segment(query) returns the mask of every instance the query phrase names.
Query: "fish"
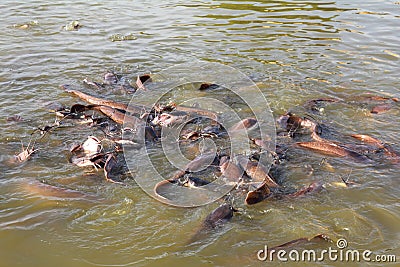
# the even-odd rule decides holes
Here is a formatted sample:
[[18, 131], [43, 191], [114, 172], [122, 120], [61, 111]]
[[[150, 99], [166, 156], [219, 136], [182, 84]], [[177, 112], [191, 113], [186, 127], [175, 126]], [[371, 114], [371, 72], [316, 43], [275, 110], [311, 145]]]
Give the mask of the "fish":
[[38, 195], [38, 196], [55, 198], [59, 199], [78, 200], [84, 200], [97, 202], [101, 201], [96, 196], [91, 194], [71, 189], [65, 188], [60, 187], [48, 184], [35, 180], [21, 184], [21, 189], [31, 194]]
[[375, 114], [379, 114], [384, 113], [392, 109], [392, 105], [390, 104], [383, 104], [381, 105], [377, 105], [372, 108], [370, 112], [370, 113]]
[[123, 183], [116, 181], [110, 177], [112, 176], [110, 175], [112, 171], [117, 165], [117, 160], [114, 154], [110, 153], [107, 157], [106, 162], [105, 160], [104, 169], [103, 167], [105, 177], [107, 181], [114, 183], [120, 184], [124, 184]]
[[200, 239], [203, 238], [214, 229], [218, 228], [222, 226], [232, 218], [235, 212], [239, 211], [230, 204], [226, 203], [224, 203], [212, 211], [202, 222], [200, 226], [196, 232], [190, 239], [188, 243], [189, 244], [191, 244]]
[[366, 143], [368, 143], [377, 146], [379, 148], [384, 148], [384, 143], [378, 139], [372, 137], [367, 135], [361, 134], [352, 134], [351, 136], [354, 138]]
[[229, 204], [225, 203], [215, 209], [206, 217], [202, 223], [201, 230], [210, 229], [215, 228], [223, 224], [229, 220], [233, 217], [234, 211], [237, 211]]
[[211, 165], [217, 165], [218, 163], [218, 159], [217, 155], [213, 152], [206, 152], [208, 153], [203, 153], [199, 155], [185, 166], [185, 171], [188, 172], [196, 172], [204, 169], [210, 166]]
[[251, 177], [254, 182], [266, 182], [269, 187], [272, 187], [274, 188], [281, 187], [269, 176], [267, 168], [262, 164], [259, 162], [250, 161], [249, 159], [241, 155], [236, 155], [236, 159], [238, 163], [244, 170], [249, 177]]
[[233, 162], [229, 160], [228, 160], [220, 164], [220, 169], [222, 174], [227, 180], [231, 182], [238, 183], [244, 174], [244, 170], [239, 166]]
[[272, 195], [271, 191], [267, 183], [268, 182], [263, 182], [261, 185], [254, 190], [247, 193], [245, 200], [245, 204], [250, 205], [252, 205], [260, 202], [264, 200]]
[[254, 144], [262, 149], [269, 151], [275, 150], [274, 149], [274, 144], [271, 139], [271, 138], [268, 137], [263, 139], [255, 138], [250, 138], [250, 139]]
[[321, 104], [324, 103], [333, 103], [340, 102], [340, 100], [339, 99], [331, 98], [317, 98], [319, 99], [314, 99], [307, 101], [304, 105], [304, 107], [312, 111], [313, 112], [320, 112], [321, 110]]
[[231, 127], [229, 128], [228, 132], [240, 131], [241, 130], [249, 129], [256, 125], [257, 124], [257, 120], [254, 118], [246, 118], [242, 120], [235, 124]]
[[383, 150], [385, 155], [386, 156], [395, 164], [396, 164], [400, 163], [400, 153], [394, 150], [391, 146], [380, 140], [375, 138], [368, 135], [360, 134], [352, 134], [351, 136], [363, 142], [371, 144]]
[[90, 95], [76, 90], [70, 89], [70, 85], [61, 85], [60, 87], [65, 90], [65, 91], [74, 95], [91, 104], [102, 106], [106, 106], [117, 109], [132, 113], [140, 116], [144, 113], [152, 111], [150, 110], [152, 109], [142, 105], [136, 105], [132, 104], [132, 103], [128, 105], [124, 103], [121, 103], [110, 100], [100, 98], [96, 97]]
[[217, 155], [213, 152], [206, 152], [208, 153], [203, 153], [199, 155], [196, 157], [191, 161], [182, 169], [177, 171], [170, 180], [172, 180], [173, 181], [182, 177], [187, 173], [191, 173], [200, 171], [205, 169], [209, 167], [210, 166], [215, 166], [219, 164]]
[[319, 192], [324, 189], [323, 183], [319, 182], [314, 182], [307, 186], [306, 186], [295, 192], [287, 195], [286, 196], [290, 198], [293, 198], [305, 195], [307, 194]]
[[299, 246], [300, 245], [304, 245], [311, 244], [316, 242], [323, 241], [330, 243], [332, 243], [333, 242], [331, 238], [328, 235], [324, 234], [319, 234], [309, 238], [305, 237], [296, 239], [282, 244], [268, 249], [270, 250], [268, 251], [273, 251], [271, 250], [278, 251], [283, 250]]
[[187, 121], [188, 121], [189, 117], [187, 113], [185, 112], [172, 112], [170, 113], [163, 113], [157, 116], [153, 119], [151, 123], [154, 125], [159, 125], [165, 127], [170, 127], [182, 124]]
[[310, 142], [296, 142], [296, 145], [300, 147], [312, 150], [318, 153], [335, 157], [346, 157], [359, 161], [369, 163], [367, 162], [371, 162], [371, 159], [370, 159], [364, 155], [358, 153], [336, 143], [325, 141], [314, 141]]
[[112, 120], [119, 124], [124, 124], [128, 127], [135, 127], [135, 126], [140, 124], [144, 124], [144, 121], [134, 116], [132, 116], [123, 112], [122, 112], [116, 108], [115, 108], [108, 106], [98, 105], [100, 106], [94, 106], [93, 109], [101, 112]]
[[144, 83], [148, 81], [150, 82], [151, 80], [151, 76], [148, 74], [144, 74], [142, 75], [138, 75], [136, 82], [137, 89], [147, 90], [146, 89], [144, 85]]
[[279, 118], [277, 121], [281, 126], [283, 128], [291, 134], [295, 133], [295, 132], [299, 133], [301, 129], [306, 129], [308, 133], [310, 130], [313, 134], [313, 132], [319, 133], [320, 129], [319, 125], [315, 122], [307, 118], [302, 118], [298, 116], [294, 115], [289, 112]]

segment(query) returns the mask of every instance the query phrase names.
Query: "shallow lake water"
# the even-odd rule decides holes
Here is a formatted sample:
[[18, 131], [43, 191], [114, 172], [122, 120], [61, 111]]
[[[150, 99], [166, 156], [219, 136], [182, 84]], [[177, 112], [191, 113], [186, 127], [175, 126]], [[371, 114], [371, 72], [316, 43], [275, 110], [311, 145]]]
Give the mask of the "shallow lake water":
[[[336, 98], [347, 102], [326, 105], [314, 118], [334, 129], [333, 138], [345, 142], [350, 134], [367, 134], [383, 140], [399, 153], [400, 105], [397, 101], [389, 111], [381, 114], [370, 114], [370, 104], [360, 102], [358, 96], [367, 94], [400, 98], [399, 64], [400, 57], [400, 3], [396, 1], [209, 1], [205, 0], [191, 1], [52, 1], [13, 1], [3, 0], [0, 4], [2, 15], [0, 19], [0, 119], [1, 123], [0, 156], [0, 266], [263, 266], [271, 263], [258, 261], [257, 252], [265, 246], [276, 246], [295, 239], [324, 233], [334, 240], [345, 238], [350, 249], [370, 250], [375, 254], [400, 255], [399, 166], [382, 157], [374, 164], [363, 164], [342, 158], [326, 157], [288, 145], [286, 158], [279, 169], [279, 180], [298, 189], [315, 181], [325, 182], [326, 190], [297, 200], [266, 201], [253, 206], [244, 207], [230, 221], [193, 243], [187, 244], [200, 226], [201, 221], [220, 204], [214, 203], [196, 208], [179, 208], [163, 204], [147, 195], [135, 182], [134, 177], [127, 179], [126, 186], [106, 182], [103, 172], [74, 166], [68, 162], [70, 145], [100, 132], [84, 125], [62, 127], [37, 142], [38, 151], [25, 163], [13, 164], [8, 161], [21, 149], [21, 142], [27, 146], [32, 130], [54, 122], [56, 116], [45, 108], [55, 100], [67, 106], [82, 102], [60, 89], [62, 83], [91, 94], [127, 103], [135, 96], [123, 90], [97, 90], [85, 87], [82, 82], [85, 78], [101, 82], [106, 70], [111, 70], [134, 82], [138, 74], [157, 73], [178, 64], [202, 61], [219, 63], [234, 68], [250, 78], [260, 89], [266, 98], [275, 119], [289, 111], [305, 116], [304, 103], [311, 99]], [[58, 195], [42, 189], [42, 183], [79, 192], [83, 195]], [[156, 159], [152, 162], [167, 173], [164, 157], [157, 158], [157, 147], [153, 147]], [[351, 188], [341, 187], [336, 183], [347, 177], [359, 185]], [[312, 264], [324, 266], [343, 266], [343, 262], [326, 260]], [[65, 25], [77, 20], [83, 26], [77, 30], [66, 30]], [[216, 91], [201, 95], [224, 99], [224, 93]], [[20, 122], [10, 122], [5, 118], [19, 114], [24, 120]], [[374, 262], [352, 262], [351, 266], [376, 266]], [[247, 110], [238, 104], [236, 108], [246, 114]], [[310, 266], [303, 262], [295, 265]]]

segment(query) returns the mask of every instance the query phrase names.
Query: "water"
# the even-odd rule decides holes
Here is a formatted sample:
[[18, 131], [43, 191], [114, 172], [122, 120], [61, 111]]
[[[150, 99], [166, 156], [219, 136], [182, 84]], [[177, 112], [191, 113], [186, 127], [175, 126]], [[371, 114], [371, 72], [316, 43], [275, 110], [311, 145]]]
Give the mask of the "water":
[[[257, 262], [256, 253], [266, 245], [273, 246], [301, 237], [325, 233], [335, 239], [345, 237], [352, 249], [368, 249], [377, 254], [399, 254], [399, 167], [384, 162], [371, 167], [331, 157], [321, 164], [322, 156], [296, 149], [288, 151], [287, 171], [281, 173], [285, 183], [298, 187], [317, 180], [332, 184], [346, 176], [362, 185], [351, 189], [330, 187], [326, 192], [296, 201], [287, 200], [261, 203], [238, 214], [227, 224], [191, 246], [186, 243], [199, 227], [199, 223], [217, 204], [191, 209], [180, 209], [164, 205], [148, 196], [131, 180], [126, 187], [106, 182], [102, 173], [78, 168], [68, 163], [68, 148], [72, 142], [83, 140], [95, 130], [83, 126], [58, 130], [39, 142], [40, 151], [28, 162], [15, 166], [6, 162], [20, 149], [20, 141], [28, 143], [31, 132], [37, 127], [52, 123], [56, 118], [43, 107], [56, 100], [68, 106], [78, 101], [58, 88], [60, 84], [70, 84], [88, 92], [121, 101], [128, 101], [132, 96], [118, 90], [102, 92], [83, 88], [82, 81], [85, 77], [98, 81], [106, 70], [111, 69], [133, 79], [140, 73], [156, 73], [175, 64], [200, 60], [223, 63], [239, 70], [253, 79], [266, 95], [275, 118], [290, 109], [302, 113], [301, 106], [306, 100], [323, 97], [347, 99], [367, 92], [399, 98], [399, 34], [400, 4], [394, 1], [364, 1], [360, 3], [345, 1], [173, 1], [111, 1], [98, 3], [93, 1], [54, 1], [50, 4], [43, 1], [16, 2], [4, 0], [1, 4], [0, 68], [0, 115], [2, 122], [0, 145], [2, 153], [0, 167], [0, 266], [122, 266], [209, 265], [228, 266], [237, 265], [260, 266], [268, 263]], [[365, 105], [333, 105], [325, 108], [322, 119], [343, 134], [360, 133], [369, 134], [386, 141], [398, 151], [399, 105], [387, 113], [372, 116]], [[41, 190], [39, 181], [88, 194], [94, 199], [61, 197]], [[77, 31], [67, 31], [62, 28], [76, 19], [84, 26]], [[20, 123], [6, 122], [4, 118], [19, 114], [26, 120]], [[129, 37], [134, 40], [112, 41], [119, 35]], [[334, 266], [342, 264], [328, 261], [320, 263]], [[22, 24], [33, 24], [25, 30]]]

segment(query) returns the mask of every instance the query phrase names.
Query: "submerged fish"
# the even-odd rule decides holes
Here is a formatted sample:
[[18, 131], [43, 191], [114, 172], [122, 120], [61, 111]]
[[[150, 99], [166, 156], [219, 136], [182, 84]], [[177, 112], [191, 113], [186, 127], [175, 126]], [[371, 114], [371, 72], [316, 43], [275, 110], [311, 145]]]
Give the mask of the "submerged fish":
[[383, 104], [381, 105], [377, 105], [372, 108], [370, 112], [373, 114], [379, 114], [384, 113], [390, 110], [391, 110], [392, 106], [391, 104]]
[[271, 250], [278, 251], [283, 250], [299, 246], [300, 245], [306, 245], [322, 241], [326, 242], [331, 243], [333, 242], [331, 238], [328, 235], [324, 234], [319, 234], [309, 238], [299, 238], [285, 243], [268, 249], [270, 250], [268, 251], [273, 251]]
[[30, 194], [33, 194], [38, 196], [55, 198], [60, 199], [76, 200], [80, 200], [95, 201], [95, 202], [100, 201], [97, 197], [91, 194], [71, 189], [65, 188], [43, 183], [34, 179], [33, 181], [26, 182], [21, 185], [21, 189], [25, 191]]
[[314, 182], [309, 185], [291, 194], [287, 195], [289, 197], [297, 197], [302, 196], [307, 194], [319, 192], [324, 189], [323, 183], [319, 182]]
[[220, 206], [211, 212], [205, 219], [202, 224], [202, 229], [207, 229], [214, 228], [221, 225], [229, 220], [233, 217], [233, 212], [236, 211], [230, 204], [225, 203]]

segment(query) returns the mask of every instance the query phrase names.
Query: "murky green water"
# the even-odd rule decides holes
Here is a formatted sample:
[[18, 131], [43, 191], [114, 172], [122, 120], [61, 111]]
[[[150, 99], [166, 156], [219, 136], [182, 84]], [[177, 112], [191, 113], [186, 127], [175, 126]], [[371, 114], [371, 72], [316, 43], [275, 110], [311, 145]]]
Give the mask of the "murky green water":
[[[368, 92], [399, 98], [400, 4], [394, 1], [250, 1], [110, 1], [106, 2], [82, 1], [54, 2], [37, 1], [19, 2], [3, 0], [1, 4], [0, 69], [1, 170], [0, 179], [0, 266], [7, 266], [248, 266], [261, 266], [269, 264], [257, 260], [256, 253], [266, 245], [273, 246], [301, 237], [325, 233], [334, 238], [346, 238], [351, 249], [370, 250], [377, 254], [399, 254], [399, 167], [385, 162], [370, 166], [361, 165], [344, 159], [327, 158], [327, 163], [321, 163], [323, 157], [294, 148], [289, 150], [280, 179], [287, 184], [299, 187], [316, 180], [332, 184], [346, 176], [362, 185], [354, 188], [337, 188], [328, 186], [325, 192], [295, 201], [286, 200], [261, 203], [234, 216], [233, 220], [195, 244], [187, 245], [189, 239], [199, 226], [200, 222], [217, 204], [191, 209], [183, 209], [167, 206], [147, 196], [132, 180], [124, 187], [106, 182], [102, 173], [75, 167], [68, 163], [68, 150], [71, 142], [83, 140], [95, 131], [85, 126], [68, 127], [55, 131], [37, 144], [40, 151], [29, 161], [18, 166], [6, 163], [20, 148], [20, 141], [28, 143], [31, 132], [37, 127], [52, 123], [56, 117], [45, 109], [46, 104], [56, 100], [68, 106], [78, 101], [62, 91], [58, 85], [68, 83], [87, 92], [129, 102], [131, 95], [119, 90], [102, 92], [84, 88], [81, 81], [85, 78], [100, 80], [106, 70], [111, 69], [134, 79], [138, 73], [157, 72], [179, 63], [201, 60], [223, 63], [242, 71], [257, 83], [267, 97], [275, 118], [289, 110], [304, 112], [301, 105], [309, 99], [327, 97], [346, 99]], [[386, 141], [399, 151], [398, 132], [400, 126], [398, 105], [388, 112], [372, 116], [365, 105], [330, 105], [318, 118], [344, 134], [362, 133], [372, 135]], [[39, 189], [39, 181], [89, 194], [90, 198], [54, 196]], [[75, 19], [84, 26], [77, 31], [67, 31], [62, 28]], [[24, 118], [23, 122], [6, 122], [6, 117], [19, 114]], [[328, 261], [318, 264], [335, 266], [342, 264]], [[116, 41], [121, 35], [133, 40]]]

